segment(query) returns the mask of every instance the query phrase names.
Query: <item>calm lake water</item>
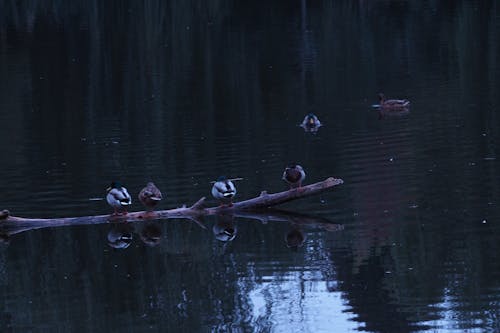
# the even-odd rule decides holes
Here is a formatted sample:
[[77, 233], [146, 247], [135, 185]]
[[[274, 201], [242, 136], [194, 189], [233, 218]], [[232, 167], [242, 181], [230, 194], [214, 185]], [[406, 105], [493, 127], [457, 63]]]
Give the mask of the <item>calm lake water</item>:
[[[110, 180], [120, 180], [134, 196], [133, 210], [143, 209], [135, 196], [152, 179], [166, 195], [160, 210], [192, 204], [202, 196], [210, 197], [210, 181], [221, 175], [245, 178], [237, 183], [239, 200], [286, 189], [280, 173], [293, 160], [306, 168], [308, 184], [334, 175], [346, 182], [324, 194], [279, 207], [297, 213], [280, 222], [222, 216], [205, 218], [205, 229], [190, 220], [165, 220], [141, 224], [80, 226], [37, 229], [4, 236], [0, 246], [0, 332], [500, 332], [500, 120], [500, 7], [497, 1], [289, 1], [285, 2], [191, 1], [26, 1], [0, 1], [0, 209], [8, 208], [13, 215], [43, 218], [103, 214], [112, 211], [102, 199]], [[410, 113], [381, 115], [373, 108], [379, 92], [412, 101]], [[315, 113], [325, 125], [314, 135], [297, 126], [309, 111]], [[121, 233], [132, 236], [129, 246], [115, 242]], [[219, 235], [224, 228], [235, 229], [234, 239]]]

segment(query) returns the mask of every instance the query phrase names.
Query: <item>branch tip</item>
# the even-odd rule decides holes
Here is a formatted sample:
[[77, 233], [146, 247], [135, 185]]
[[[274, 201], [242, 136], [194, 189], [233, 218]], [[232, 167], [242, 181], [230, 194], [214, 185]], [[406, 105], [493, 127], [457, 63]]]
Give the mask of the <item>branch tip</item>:
[[331, 183], [333, 184], [331, 185], [339, 185], [344, 183], [344, 181], [343, 180], [339, 178], [330, 177], [326, 179], [326, 182]]

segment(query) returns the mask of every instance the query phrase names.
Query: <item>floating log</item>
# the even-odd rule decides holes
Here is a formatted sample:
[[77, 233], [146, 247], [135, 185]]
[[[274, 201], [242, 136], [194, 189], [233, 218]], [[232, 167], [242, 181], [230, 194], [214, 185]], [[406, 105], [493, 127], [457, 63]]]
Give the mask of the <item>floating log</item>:
[[[0, 227], [4, 236], [8, 236], [21, 232], [40, 228], [66, 226], [98, 224], [113, 222], [136, 222], [148, 220], [180, 218], [190, 219], [204, 227], [200, 220], [202, 216], [223, 214], [237, 217], [254, 218], [263, 222], [270, 221], [290, 221], [290, 214], [269, 210], [266, 214], [264, 210], [284, 203], [324, 192], [344, 182], [342, 180], [330, 177], [323, 181], [286, 191], [271, 194], [264, 191], [257, 197], [235, 203], [231, 206], [205, 207], [205, 196], [189, 207], [185, 206], [173, 209], [156, 211], [150, 214], [145, 211], [131, 212], [125, 215], [116, 216], [108, 214], [104, 215], [57, 218], [27, 218], [11, 216], [8, 210], [0, 211]], [[307, 220], [303, 215], [301, 220]], [[305, 216], [310, 220], [310, 216]], [[321, 221], [320, 223], [328, 223]]]

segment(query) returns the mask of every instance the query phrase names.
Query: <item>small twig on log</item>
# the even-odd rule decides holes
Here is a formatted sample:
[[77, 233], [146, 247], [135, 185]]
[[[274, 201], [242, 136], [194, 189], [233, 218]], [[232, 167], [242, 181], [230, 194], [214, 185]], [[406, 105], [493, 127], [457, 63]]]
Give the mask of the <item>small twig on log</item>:
[[193, 210], [202, 210], [204, 206], [205, 201], [205, 197], [203, 197], [200, 199], [194, 204], [190, 207]]

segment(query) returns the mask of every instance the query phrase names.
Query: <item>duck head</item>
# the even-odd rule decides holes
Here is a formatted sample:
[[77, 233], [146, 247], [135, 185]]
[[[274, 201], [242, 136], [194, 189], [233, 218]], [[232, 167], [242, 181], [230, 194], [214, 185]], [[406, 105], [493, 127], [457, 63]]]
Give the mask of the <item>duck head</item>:
[[217, 178], [217, 182], [225, 182], [229, 179], [225, 176], [221, 176]]
[[113, 189], [119, 189], [123, 187], [121, 183], [120, 182], [116, 182], [115, 181], [111, 182], [109, 187], [105, 190], [108, 192], [112, 190]]
[[300, 172], [304, 170], [302, 166], [297, 163], [294, 162], [287, 165], [285, 169], [286, 171], [290, 171], [295, 170]]
[[307, 115], [308, 119], [307, 118], [307, 123], [312, 126], [315, 125], [315, 121], [316, 117], [314, 114], [311, 113]]

